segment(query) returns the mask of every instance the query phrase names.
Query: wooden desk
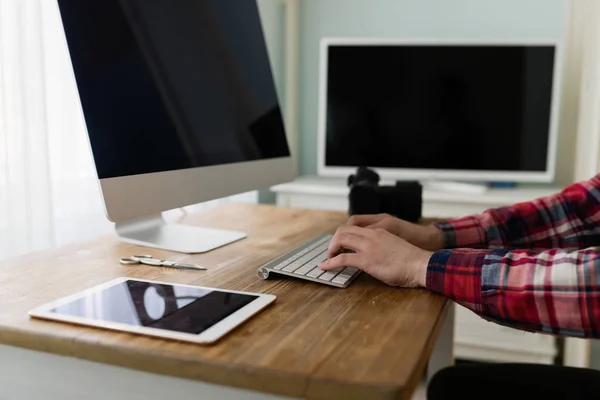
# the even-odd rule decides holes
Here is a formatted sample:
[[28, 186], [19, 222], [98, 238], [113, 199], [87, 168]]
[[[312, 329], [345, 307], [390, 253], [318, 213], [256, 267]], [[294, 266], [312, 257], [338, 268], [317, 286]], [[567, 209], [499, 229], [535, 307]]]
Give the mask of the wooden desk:
[[[348, 218], [342, 213], [279, 208], [271, 206], [228, 205], [212, 211], [188, 217], [186, 223], [247, 231], [247, 239], [205, 254], [192, 256], [153, 250], [155, 256], [197, 263], [209, 267], [209, 272], [182, 271], [143, 266], [121, 266], [117, 259], [141, 252], [136, 246], [120, 243], [114, 235], [52, 251], [26, 256], [0, 265], [0, 398], [22, 398], [36, 395], [45, 398], [151, 398], [267, 398], [267, 393], [287, 397], [357, 399], [408, 398], [422, 377], [449, 308], [446, 298], [420, 290], [402, 290], [388, 287], [364, 274], [346, 290], [290, 279], [261, 281], [255, 273], [259, 266], [317, 234], [331, 232]], [[35, 306], [120, 276], [275, 294], [277, 302], [214, 346], [201, 346], [30, 319], [26, 312]], [[435, 356], [449, 364], [451, 354]]]

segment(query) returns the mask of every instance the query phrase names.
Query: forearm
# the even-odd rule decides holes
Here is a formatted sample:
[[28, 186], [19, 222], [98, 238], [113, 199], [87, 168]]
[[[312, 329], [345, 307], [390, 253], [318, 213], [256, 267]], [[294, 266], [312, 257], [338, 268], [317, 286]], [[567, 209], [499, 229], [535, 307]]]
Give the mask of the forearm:
[[538, 253], [528, 250], [439, 250], [430, 258], [427, 274], [427, 289], [443, 294], [470, 309], [486, 319], [522, 330], [578, 337], [600, 337], [600, 260], [600, 251], [596, 249], [581, 250], [572, 252], [553, 250]]
[[435, 225], [443, 232], [444, 248], [472, 247], [485, 248], [560, 248], [581, 249], [600, 244], [600, 175], [590, 180], [572, 185], [558, 194], [511, 206], [489, 210], [481, 214], [452, 220]]

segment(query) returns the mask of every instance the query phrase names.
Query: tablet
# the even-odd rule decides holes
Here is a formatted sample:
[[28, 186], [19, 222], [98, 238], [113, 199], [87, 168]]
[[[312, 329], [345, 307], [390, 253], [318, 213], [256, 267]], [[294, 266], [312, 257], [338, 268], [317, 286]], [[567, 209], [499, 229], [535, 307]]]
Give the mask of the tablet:
[[138, 279], [119, 278], [44, 305], [29, 311], [30, 317], [121, 331], [170, 339], [206, 344], [215, 342], [270, 304], [277, 298], [272, 295], [251, 293]]

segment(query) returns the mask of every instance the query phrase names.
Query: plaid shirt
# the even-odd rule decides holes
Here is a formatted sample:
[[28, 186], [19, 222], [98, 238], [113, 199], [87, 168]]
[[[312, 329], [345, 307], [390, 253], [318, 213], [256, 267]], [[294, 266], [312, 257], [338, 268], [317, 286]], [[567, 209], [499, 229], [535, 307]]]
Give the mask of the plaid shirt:
[[452, 250], [440, 250], [430, 258], [427, 275], [427, 287], [431, 290], [445, 295], [475, 312], [486, 319], [505, 325], [525, 330], [577, 337], [600, 337], [600, 246], [600, 225], [600, 174], [591, 180], [571, 185], [559, 194], [516, 205], [487, 211], [482, 214], [453, 220], [438, 224], [445, 236], [445, 247]]

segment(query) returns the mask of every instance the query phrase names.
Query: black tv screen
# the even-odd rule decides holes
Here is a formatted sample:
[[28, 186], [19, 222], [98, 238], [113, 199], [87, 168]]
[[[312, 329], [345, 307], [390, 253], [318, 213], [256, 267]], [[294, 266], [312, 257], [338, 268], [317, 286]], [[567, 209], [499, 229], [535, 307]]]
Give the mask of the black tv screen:
[[555, 45], [528, 46], [514, 45], [356, 45], [340, 44], [328, 46], [326, 82], [325, 167], [368, 167], [437, 170], [505, 171], [546, 172], [550, 136]]

